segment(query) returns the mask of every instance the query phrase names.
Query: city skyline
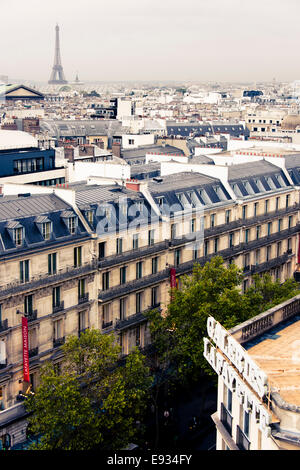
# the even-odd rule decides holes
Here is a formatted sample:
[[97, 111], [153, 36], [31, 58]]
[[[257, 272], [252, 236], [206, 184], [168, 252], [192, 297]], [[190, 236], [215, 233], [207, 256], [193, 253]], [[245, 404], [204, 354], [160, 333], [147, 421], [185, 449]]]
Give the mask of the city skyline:
[[[166, 0], [162, 3], [155, 0], [131, 0], [125, 4], [119, 0], [103, 5], [93, 0], [68, 4], [55, 1], [43, 5], [42, 11], [37, 0], [29, 0], [25, 3], [16, 1], [18, 15], [2, 24], [1, 73], [12, 77], [47, 82], [53, 65], [56, 23], [60, 25], [62, 62], [68, 82], [73, 81], [77, 73], [80, 79], [87, 81], [209, 81], [231, 82], [271, 81], [274, 77], [279, 81], [293, 81], [300, 77], [300, 73], [294, 54], [294, 48], [299, 38], [297, 19], [300, 12], [300, 4], [294, 0], [283, 2], [279, 0], [260, 2], [253, 0], [250, 6], [238, 0], [186, 1], [184, 6], [177, 0]], [[9, 19], [8, 2], [4, 0], [1, 12]]]

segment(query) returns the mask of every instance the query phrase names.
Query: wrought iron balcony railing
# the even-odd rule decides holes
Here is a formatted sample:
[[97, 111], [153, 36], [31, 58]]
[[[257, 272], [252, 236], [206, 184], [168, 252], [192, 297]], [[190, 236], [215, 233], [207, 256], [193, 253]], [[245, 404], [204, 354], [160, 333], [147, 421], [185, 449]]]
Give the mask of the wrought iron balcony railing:
[[78, 303], [80, 304], [85, 303], [89, 301], [89, 293], [85, 293], [81, 295], [78, 298]]
[[97, 264], [94, 262], [90, 263], [85, 263], [78, 267], [68, 266], [57, 271], [56, 273], [52, 274], [45, 273], [38, 276], [31, 277], [28, 281], [24, 283], [19, 280], [0, 286], [0, 298], [6, 296], [33, 290], [49, 285], [54, 284], [70, 279], [80, 276], [84, 275], [97, 270]]
[[0, 323], [0, 332], [2, 332], [8, 329], [8, 319], [4, 319], [6, 320], [2, 320]]
[[64, 310], [64, 301], [59, 302], [58, 304], [54, 305], [52, 310], [54, 314], [55, 313], [56, 313], [60, 311]]
[[53, 339], [53, 346], [54, 348], [62, 346], [65, 342], [65, 337], [63, 337], [59, 338]]
[[29, 357], [30, 358], [34, 357], [38, 355], [38, 347], [33, 348], [29, 349], [28, 353]]

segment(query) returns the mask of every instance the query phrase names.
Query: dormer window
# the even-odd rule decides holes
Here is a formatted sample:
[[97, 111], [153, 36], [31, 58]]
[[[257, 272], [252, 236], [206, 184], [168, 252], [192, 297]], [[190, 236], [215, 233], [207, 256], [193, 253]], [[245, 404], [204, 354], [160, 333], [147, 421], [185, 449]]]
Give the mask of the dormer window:
[[42, 236], [43, 236], [44, 240], [49, 240], [52, 232], [52, 223], [47, 216], [38, 216], [35, 220], [36, 223], [39, 229]]
[[62, 218], [67, 226], [68, 229], [71, 235], [76, 233], [78, 223], [78, 219], [74, 212], [70, 211], [64, 211], [61, 215]]
[[24, 241], [25, 235], [25, 231], [23, 226], [17, 221], [11, 221], [7, 223], [6, 227], [16, 247], [22, 246]]
[[90, 225], [93, 225], [94, 215], [92, 210], [87, 210], [86, 212], [86, 216], [87, 220]]
[[44, 222], [42, 225], [42, 234], [45, 240], [49, 240], [52, 230], [52, 225], [50, 221], [48, 222]]
[[73, 217], [68, 218], [68, 227], [70, 234], [75, 234], [76, 230], [76, 218], [75, 216]]
[[22, 227], [16, 227], [13, 231], [14, 242], [16, 246], [20, 246], [23, 244], [24, 236], [24, 228]]

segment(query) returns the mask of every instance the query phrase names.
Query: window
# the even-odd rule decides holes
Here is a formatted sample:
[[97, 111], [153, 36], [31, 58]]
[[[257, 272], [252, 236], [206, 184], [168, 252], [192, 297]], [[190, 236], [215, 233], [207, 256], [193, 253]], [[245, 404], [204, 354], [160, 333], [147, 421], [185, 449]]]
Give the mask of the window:
[[157, 255], [156, 257], [152, 258], [152, 274], [156, 274], [158, 271], [158, 259], [159, 259]]
[[23, 260], [25, 261], [20, 261], [19, 265], [20, 269], [20, 282], [23, 283], [28, 282], [29, 280], [29, 260]]
[[207, 239], [204, 243], [204, 256], [207, 256], [208, 254], [209, 241]]
[[287, 248], [288, 250], [292, 250], [292, 239], [290, 238], [288, 238], [287, 243]]
[[151, 306], [154, 307], [158, 305], [159, 301], [159, 288], [158, 286], [151, 288]]
[[269, 206], [269, 200], [265, 200], [265, 214], [268, 214]]
[[288, 228], [290, 229], [292, 227], [293, 217], [294, 216], [289, 216], [288, 221]]
[[136, 279], [141, 279], [143, 275], [143, 263], [144, 262], [140, 261], [136, 263]]
[[266, 261], [269, 261], [271, 258], [271, 246], [267, 246], [266, 251]]
[[55, 308], [59, 307], [60, 305], [60, 287], [54, 287], [52, 293], [52, 307]]
[[249, 239], [249, 229], [246, 229], [245, 232], [245, 243], [248, 243]]
[[228, 224], [231, 220], [231, 210], [226, 210], [225, 215], [225, 223]]
[[68, 220], [68, 227], [70, 234], [75, 234], [76, 230], [76, 217], [69, 217]]
[[30, 295], [25, 296], [24, 301], [24, 311], [25, 315], [31, 315], [33, 312], [33, 295], [30, 294]]
[[148, 245], [150, 246], [154, 245], [155, 237], [155, 230], [153, 229], [148, 231]]
[[135, 329], [135, 345], [138, 346], [140, 345], [140, 325], [138, 325]]
[[98, 258], [99, 260], [105, 257], [105, 252], [106, 242], [101, 242], [100, 244], [99, 242], [98, 249]]
[[138, 234], [134, 234], [133, 237], [133, 249], [138, 249], [139, 243], [139, 236]]
[[288, 208], [290, 204], [290, 195], [286, 195], [286, 208]]
[[194, 217], [192, 220], [191, 218], [190, 225], [190, 232], [193, 233], [195, 232], [196, 228], [196, 220]]
[[229, 248], [233, 247], [234, 245], [234, 234], [233, 232], [229, 234]]
[[54, 335], [54, 340], [58, 340], [62, 338], [63, 336], [63, 320], [61, 319], [59, 320], [58, 320], [53, 323]]
[[86, 216], [89, 224], [92, 225], [93, 225], [94, 215], [93, 211], [92, 210], [88, 210], [87, 212], [86, 210]]
[[281, 231], [282, 227], [282, 219], [279, 219], [278, 222], [278, 232]]
[[215, 225], [215, 214], [211, 214], [210, 217], [210, 225], [212, 229]]
[[108, 271], [109, 272], [104, 272], [102, 275], [102, 290], [108, 290], [109, 288], [110, 272]]
[[116, 252], [117, 254], [121, 254], [123, 251], [123, 238], [117, 238], [116, 241]]
[[279, 209], [280, 201], [280, 197], [276, 197], [276, 203], [275, 210], [277, 211]]
[[21, 246], [23, 243], [24, 234], [24, 230], [23, 227], [18, 227], [14, 229], [13, 233], [14, 238], [14, 242], [16, 246]]
[[84, 298], [85, 298], [85, 279], [80, 279], [78, 282], [78, 300], [80, 300]]
[[254, 205], [254, 217], [256, 217], [258, 212], [258, 202], [255, 202]]
[[258, 240], [260, 237], [261, 231], [261, 227], [259, 224], [256, 228], [256, 239]]
[[282, 251], [282, 244], [283, 243], [279, 242], [277, 244], [277, 257], [279, 257], [281, 255]]
[[242, 208], [242, 218], [245, 219], [246, 219], [247, 215], [247, 207], [245, 204]]
[[268, 236], [271, 235], [272, 231], [272, 222], [268, 222], [267, 229], [267, 234]]
[[250, 430], [249, 428], [250, 424], [249, 413], [244, 410], [244, 420], [243, 431], [246, 436], [249, 437], [249, 430]]
[[143, 294], [144, 293], [140, 292], [136, 294], [136, 313], [138, 313], [142, 312], [143, 308], [142, 307]]
[[105, 328], [112, 325], [111, 316], [111, 304], [107, 304], [103, 305], [103, 315], [102, 328]]
[[124, 320], [126, 318], [127, 314], [127, 298], [123, 298], [121, 299], [120, 300], [120, 320]]
[[79, 247], [75, 247], [74, 250], [74, 267], [80, 267], [82, 263], [82, 248], [81, 246]]
[[214, 253], [217, 253], [218, 251], [218, 245], [219, 239], [218, 237], [214, 239]]
[[181, 263], [181, 249], [176, 249], [174, 255], [174, 265], [177, 266]]
[[230, 412], [228, 413], [232, 413], [232, 393], [230, 389], [227, 389], [227, 410]]
[[124, 266], [120, 268], [120, 284], [125, 284], [126, 282], [127, 267], [125, 266]]
[[78, 313], [78, 332], [80, 333], [86, 330], [87, 328], [87, 316], [86, 311], [82, 311]]
[[49, 240], [52, 230], [52, 226], [51, 222], [44, 222], [42, 225], [42, 233], [43, 237], [45, 240]]
[[52, 254], [48, 254], [48, 274], [51, 275], [56, 274], [57, 270], [57, 253], [50, 253]]
[[177, 230], [177, 224], [171, 224], [171, 239], [172, 239], [176, 238]]
[[195, 244], [193, 247], [193, 258], [195, 261], [198, 257], [198, 248], [199, 250], [198, 244]]
[[257, 251], [256, 249], [255, 258], [255, 264], [258, 265], [260, 264], [260, 249], [258, 249]]

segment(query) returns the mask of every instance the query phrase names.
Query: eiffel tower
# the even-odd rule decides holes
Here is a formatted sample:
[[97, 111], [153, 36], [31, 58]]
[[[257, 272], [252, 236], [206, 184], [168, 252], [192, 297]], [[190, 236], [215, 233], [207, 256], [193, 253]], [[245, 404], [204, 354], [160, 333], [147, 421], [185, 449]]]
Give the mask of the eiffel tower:
[[59, 27], [60, 26], [56, 25], [56, 35], [55, 50], [55, 54], [54, 63], [51, 74], [50, 79], [48, 82], [50, 84], [64, 84], [68, 83], [65, 77], [63, 69], [61, 62], [60, 50], [59, 31]]

